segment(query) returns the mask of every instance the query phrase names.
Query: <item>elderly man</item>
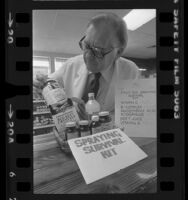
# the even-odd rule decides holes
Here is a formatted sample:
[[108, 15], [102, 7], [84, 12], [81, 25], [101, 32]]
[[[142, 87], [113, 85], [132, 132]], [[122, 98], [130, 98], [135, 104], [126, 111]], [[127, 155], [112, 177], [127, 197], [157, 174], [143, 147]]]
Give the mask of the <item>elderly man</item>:
[[[68, 59], [60, 69], [52, 74], [49, 75], [50, 78], [54, 78], [59, 82], [60, 86], [65, 88], [67, 95], [78, 103], [78, 107], [80, 111], [80, 115], [84, 117], [83, 100], [86, 102], [87, 98], [88, 92], [94, 92], [97, 100], [100, 104], [102, 110], [114, 111], [115, 99], [115, 85], [119, 80], [136, 79], [139, 73], [138, 68], [135, 63], [127, 59], [121, 57], [127, 45], [127, 30], [125, 22], [117, 15], [110, 13], [104, 13], [96, 16], [92, 18], [87, 27], [85, 34], [81, 39], [79, 43], [80, 47], [83, 51], [83, 55], [81, 55]], [[45, 81], [46, 77], [42, 76], [38, 76], [38, 78], [33, 82], [35, 91], [40, 89]]]

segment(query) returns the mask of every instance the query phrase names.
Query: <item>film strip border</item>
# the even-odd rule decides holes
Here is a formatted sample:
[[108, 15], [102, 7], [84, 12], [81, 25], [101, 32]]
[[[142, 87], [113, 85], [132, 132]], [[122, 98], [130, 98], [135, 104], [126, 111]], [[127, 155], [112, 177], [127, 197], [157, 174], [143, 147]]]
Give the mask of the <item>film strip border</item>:
[[[31, 179], [33, 172], [33, 160], [32, 123], [32, 107], [28, 107], [32, 101], [32, 56], [32, 40], [30, 30], [32, 30], [32, 11], [14, 13], [8, 12], [8, 32], [7, 41], [8, 45], [7, 50], [9, 57], [6, 70], [7, 77], [6, 78], [9, 82], [7, 87], [10, 92], [7, 97], [6, 106], [6, 113], [7, 127], [6, 127], [8, 163], [7, 176], [9, 191], [8, 199], [12, 200], [28, 198], [26, 194], [32, 195], [33, 184]], [[183, 98], [181, 89], [182, 87], [182, 65], [180, 57], [181, 53], [180, 28], [180, 10], [174, 3], [174, 9], [169, 10], [161, 9], [157, 10], [157, 99], [157, 111], [158, 152], [158, 186], [157, 193], [159, 195], [156, 199], [163, 197], [171, 197], [175, 199], [181, 199], [183, 192], [182, 184], [177, 184], [182, 181], [182, 159], [183, 151], [180, 147], [178, 154], [176, 149], [183, 140], [182, 117]], [[16, 50], [16, 55], [13, 54]], [[21, 77], [19, 80], [17, 77]]]

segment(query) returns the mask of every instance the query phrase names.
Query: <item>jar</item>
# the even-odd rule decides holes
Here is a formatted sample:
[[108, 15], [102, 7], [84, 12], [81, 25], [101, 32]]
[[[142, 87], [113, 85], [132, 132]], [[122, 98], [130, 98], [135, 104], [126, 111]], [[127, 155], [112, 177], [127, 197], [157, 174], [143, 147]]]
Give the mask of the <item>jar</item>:
[[83, 120], [79, 121], [79, 128], [80, 136], [82, 137], [91, 135], [91, 133], [89, 127], [89, 121], [87, 120]]
[[66, 129], [65, 127], [65, 139], [67, 140], [75, 138], [78, 138], [79, 137], [79, 133], [77, 129], [76, 124], [75, 122], [67, 122], [65, 125]]
[[97, 133], [101, 132], [101, 125], [99, 121], [99, 116], [97, 115], [93, 115], [92, 118], [91, 127], [92, 135]]
[[99, 120], [101, 124], [101, 131], [105, 131], [110, 130], [113, 128], [113, 124], [112, 120], [108, 111], [102, 111], [104, 112], [100, 112], [99, 115]]

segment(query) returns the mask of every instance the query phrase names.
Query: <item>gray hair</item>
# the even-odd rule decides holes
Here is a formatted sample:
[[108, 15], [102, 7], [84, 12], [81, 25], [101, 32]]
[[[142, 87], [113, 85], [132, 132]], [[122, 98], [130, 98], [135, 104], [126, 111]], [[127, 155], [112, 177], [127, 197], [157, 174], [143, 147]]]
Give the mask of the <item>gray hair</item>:
[[102, 24], [100, 23], [106, 24], [113, 28], [112, 30], [114, 30], [118, 40], [122, 48], [125, 49], [127, 45], [128, 40], [127, 27], [126, 23], [125, 22], [122, 18], [117, 15], [113, 13], [102, 13], [92, 18], [88, 24], [87, 28], [88, 27], [91, 25], [97, 25]]

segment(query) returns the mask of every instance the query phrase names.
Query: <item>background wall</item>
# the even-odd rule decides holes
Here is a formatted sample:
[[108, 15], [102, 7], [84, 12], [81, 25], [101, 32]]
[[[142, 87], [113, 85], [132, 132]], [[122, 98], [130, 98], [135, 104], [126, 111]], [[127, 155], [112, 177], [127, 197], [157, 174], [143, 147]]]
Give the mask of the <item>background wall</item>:
[[129, 59], [136, 63], [138, 67], [142, 69], [146, 69], [146, 71], [141, 71], [142, 76], [147, 77], [149, 77], [151, 75], [156, 74], [156, 60], [155, 58], [147, 59], [131, 58], [127, 58]]
[[[157, 73], [156, 72], [156, 60], [155, 58], [145, 59], [129, 57], [125, 57], [128, 59], [129, 59], [137, 64], [138, 67], [142, 69], [146, 69], [146, 71], [142, 71], [142, 76], [143, 74], [146, 78], [147, 77], [151, 74]], [[78, 54], [71, 54], [55, 52], [41, 51], [33, 51], [33, 56], [43, 56], [48, 57], [50, 58], [51, 72], [54, 72], [55, 70], [55, 58], [68, 58], [76, 56]]]

